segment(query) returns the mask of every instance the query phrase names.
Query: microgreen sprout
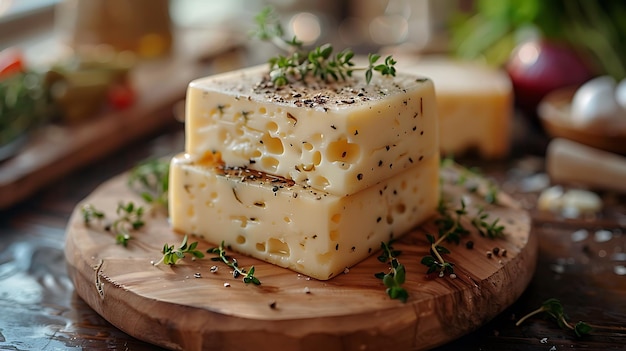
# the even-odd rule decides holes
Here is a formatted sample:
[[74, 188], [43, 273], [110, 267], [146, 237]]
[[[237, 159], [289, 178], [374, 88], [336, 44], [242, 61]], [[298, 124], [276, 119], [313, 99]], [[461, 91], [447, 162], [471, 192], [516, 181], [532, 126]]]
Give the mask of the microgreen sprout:
[[543, 302], [540, 307], [524, 316], [516, 322], [516, 326], [518, 326], [531, 317], [538, 314], [544, 313], [554, 319], [561, 328], [573, 331], [579, 338], [590, 333], [595, 330], [609, 330], [624, 333], [626, 332], [626, 327], [616, 326], [605, 326], [592, 324], [580, 321], [575, 324], [569, 321], [562, 304], [557, 298], [550, 298]]
[[271, 42], [288, 54], [284, 55], [278, 55], [269, 59], [270, 69], [270, 78], [276, 86], [287, 85], [290, 77], [304, 82], [309, 75], [326, 82], [333, 80], [335, 81], [346, 80], [351, 77], [353, 72], [359, 70], [364, 70], [367, 84], [372, 80], [373, 72], [377, 72], [384, 76], [396, 76], [395, 62], [392, 56], [387, 56], [382, 63], [378, 63], [381, 56], [377, 54], [369, 54], [367, 67], [356, 67], [353, 61], [354, 51], [347, 49], [333, 55], [334, 47], [330, 44], [325, 44], [308, 51], [303, 50], [303, 42], [294, 37], [290, 39], [284, 38], [284, 31], [275, 12], [270, 7], [266, 7], [255, 18], [257, 29], [253, 32], [253, 36], [261, 40]]
[[85, 226], [90, 226], [92, 221], [97, 220], [102, 220], [105, 218], [105, 214], [101, 211], [96, 209], [92, 204], [86, 204], [81, 207], [81, 211], [83, 218], [83, 219]]
[[131, 238], [130, 231], [139, 229], [145, 225], [145, 223], [142, 218], [144, 211], [144, 207], [137, 206], [132, 202], [128, 202], [127, 204], [119, 203], [115, 213], [119, 216], [113, 222], [108, 229], [114, 233], [116, 238], [116, 242], [124, 246], [127, 246], [128, 242]]
[[492, 222], [488, 222], [487, 219], [490, 215], [484, 211], [484, 208], [480, 208], [475, 216], [471, 219], [471, 223], [478, 231], [482, 236], [490, 238], [499, 238], [504, 236], [504, 231], [505, 227], [499, 224], [499, 218], [494, 219]]
[[[125, 203], [119, 203], [116, 211], [117, 217], [112, 223], [105, 225], [104, 229], [111, 232], [115, 235], [116, 243], [120, 244], [126, 247], [131, 237], [131, 231], [137, 230], [146, 225], [142, 218], [144, 211], [143, 207], [137, 206], [132, 202]], [[104, 220], [106, 216], [105, 213], [97, 209], [92, 204], [86, 204], [81, 207], [81, 211], [85, 225], [90, 226], [92, 221], [97, 220]]]
[[[441, 194], [437, 209], [439, 216], [435, 219], [435, 223], [438, 229], [438, 236], [437, 238], [431, 234], [426, 234], [426, 239], [431, 244], [430, 255], [422, 258], [421, 263], [427, 267], [427, 275], [438, 271], [441, 278], [444, 274], [454, 274], [454, 264], [445, 260], [443, 255], [450, 254], [450, 250], [441, 245], [445, 242], [453, 243], [458, 245], [462, 237], [470, 234], [468, 227], [464, 222], [469, 222], [478, 232], [481, 236], [493, 239], [505, 237], [505, 226], [499, 224], [499, 218], [495, 218], [492, 222], [489, 218], [489, 214], [481, 206], [474, 215], [471, 215], [463, 198], [460, 201], [460, 207], [456, 208], [451, 208], [449, 201], [445, 199], [444, 194]], [[461, 185], [465, 185], [467, 173], [462, 173], [457, 180], [457, 184]]]
[[392, 241], [387, 242], [389, 243], [381, 242], [381, 246], [382, 252], [378, 259], [380, 262], [389, 264], [389, 273], [380, 272], [375, 274], [376, 277], [382, 280], [386, 288], [386, 292], [390, 298], [400, 300], [405, 303], [408, 298], [408, 291], [402, 287], [405, 281], [406, 274], [405, 267], [399, 261], [397, 257], [401, 254], [401, 251], [393, 249], [392, 245]]
[[252, 283], [256, 285], [260, 285], [261, 283], [259, 279], [254, 276], [255, 270], [254, 266], [251, 266], [248, 270], [239, 267], [237, 260], [227, 255], [225, 247], [223, 240], [218, 248], [216, 247], [208, 249], [207, 253], [219, 255], [216, 257], [212, 257], [211, 260], [214, 261], [221, 261], [229, 267], [233, 269], [233, 277], [237, 278], [241, 276], [243, 277], [243, 282], [247, 284]]
[[158, 262], [154, 263], [155, 266], [162, 262], [168, 265], [175, 265], [179, 260], [184, 258], [185, 254], [189, 254], [196, 258], [203, 258], [205, 254], [201, 251], [196, 249], [199, 242], [188, 243], [188, 238], [186, 234], [177, 250], [174, 245], [165, 244], [162, 250], [163, 256]]
[[557, 321], [558, 325], [562, 328], [566, 328], [574, 331], [577, 336], [581, 336], [587, 334], [591, 331], [591, 327], [587, 324], [583, 322], [578, 322], [577, 324], [573, 325], [568, 321], [562, 305], [560, 301], [554, 298], [550, 298], [542, 303], [540, 307], [521, 318], [515, 325], [518, 326], [532, 316], [541, 313], [545, 313]]
[[131, 188], [139, 193], [146, 203], [150, 204], [153, 211], [159, 211], [166, 212], [168, 205], [169, 169], [169, 161], [164, 159], [150, 159], [140, 163], [131, 170], [128, 179], [128, 184]]

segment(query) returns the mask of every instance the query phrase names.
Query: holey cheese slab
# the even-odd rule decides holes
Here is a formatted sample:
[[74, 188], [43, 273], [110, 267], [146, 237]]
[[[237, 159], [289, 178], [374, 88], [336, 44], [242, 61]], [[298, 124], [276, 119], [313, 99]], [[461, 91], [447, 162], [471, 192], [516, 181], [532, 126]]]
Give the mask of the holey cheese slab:
[[[81, 206], [89, 204], [103, 211], [111, 219], [116, 218], [115, 211], [119, 201], [141, 203], [142, 199], [127, 187], [127, 175], [121, 175], [104, 184], [77, 206], [68, 224], [65, 250], [68, 269], [78, 294], [98, 313], [121, 330], [139, 339], [173, 350], [411, 350], [428, 349], [449, 342], [481, 326], [506, 308], [522, 294], [534, 273], [537, 251], [536, 238], [530, 233], [531, 219], [508, 195], [499, 193], [497, 205], [486, 204], [480, 191], [469, 191], [476, 185], [458, 181], [466, 177], [465, 171], [447, 165], [441, 169], [443, 199], [452, 208], [459, 208], [462, 198], [471, 217], [482, 207], [489, 223], [497, 218], [505, 228], [504, 239], [483, 238], [468, 222], [464, 223], [471, 233], [462, 237], [460, 245], [445, 243], [451, 253], [443, 257], [453, 263], [456, 277], [428, 275], [420, 260], [430, 252], [426, 234], [438, 235], [434, 217], [409, 231], [392, 245], [402, 252], [398, 258], [406, 268], [406, 281], [403, 286], [409, 294], [407, 302], [390, 299], [381, 280], [373, 276], [379, 272], [388, 272], [388, 266], [378, 260], [376, 253], [329, 280], [321, 281], [269, 263], [229, 251], [241, 267], [255, 267], [255, 275], [262, 285], [245, 284], [223, 263], [210, 260], [211, 253], [204, 258], [192, 260], [189, 255], [173, 266], [152, 263], [161, 259], [163, 244], [180, 246], [182, 234], [173, 232], [165, 215], [148, 216], [144, 227], [132, 233], [127, 247], [116, 244], [114, 236], [95, 221], [88, 228], [83, 221]], [[198, 249], [205, 251], [220, 244], [190, 236], [189, 241], [199, 241]], [[495, 247], [507, 253], [488, 257], [485, 253]], [[475, 243], [470, 250], [465, 244], [469, 239]]]
[[420, 160], [438, 154], [438, 122], [433, 81], [425, 77], [400, 73], [394, 78], [375, 76], [369, 84], [359, 75], [346, 82], [323, 83], [312, 81], [307, 83], [295, 82], [283, 87], [275, 87], [267, 81], [267, 64], [195, 80], [190, 83], [187, 93], [185, 125], [186, 153], [199, 160], [207, 152], [219, 152], [226, 165], [244, 167], [293, 180], [297, 183], [340, 196], [350, 195], [382, 181], [418, 164]]

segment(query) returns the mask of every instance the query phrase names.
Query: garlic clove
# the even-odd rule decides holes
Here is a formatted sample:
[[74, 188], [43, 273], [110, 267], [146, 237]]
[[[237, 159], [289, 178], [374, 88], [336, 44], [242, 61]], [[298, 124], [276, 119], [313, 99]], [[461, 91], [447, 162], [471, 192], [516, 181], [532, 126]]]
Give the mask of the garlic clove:
[[593, 79], [582, 85], [576, 92], [572, 100], [571, 111], [571, 116], [573, 124], [577, 127], [582, 128], [587, 128], [608, 131], [617, 128], [626, 128], [626, 110], [622, 108], [616, 97], [616, 91], [617, 85], [615, 79], [609, 76], [601, 76]]
[[615, 96], [616, 100], [621, 107], [622, 109], [626, 110], [626, 78], [620, 81], [617, 85], [615, 91]]

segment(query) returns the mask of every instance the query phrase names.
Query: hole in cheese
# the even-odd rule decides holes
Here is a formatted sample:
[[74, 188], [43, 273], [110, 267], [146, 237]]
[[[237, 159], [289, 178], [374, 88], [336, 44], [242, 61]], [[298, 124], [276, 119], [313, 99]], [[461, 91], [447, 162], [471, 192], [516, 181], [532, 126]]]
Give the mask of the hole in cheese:
[[239, 244], [245, 244], [246, 242], [246, 238], [244, 236], [240, 235], [239, 234], [236, 238], [236, 243]]
[[329, 232], [329, 237], [331, 241], [337, 241], [339, 238], [339, 232], [337, 230], [333, 230]]
[[281, 140], [278, 138], [274, 138], [266, 134], [261, 140], [267, 151], [267, 152], [278, 155], [283, 154], [284, 150], [284, 147]]
[[392, 223], [393, 225], [394, 219], [393, 217], [392, 214], [388, 214], [386, 218], [386, 222], [391, 225]]
[[279, 239], [275, 238], [270, 238], [267, 243], [268, 245], [268, 253], [287, 257], [290, 256], [290, 249], [288, 245], [288, 244]]
[[279, 162], [276, 158], [272, 157], [266, 157], [262, 158], [261, 163], [265, 170], [270, 170], [269, 174], [270, 173], [274, 172], [278, 169], [279, 163]]
[[265, 243], [256, 243], [255, 247], [257, 251], [262, 252], [266, 252], [266, 248]]
[[328, 264], [333, 256], [333, 252], [327, 252], [323, 254], [318, 254], [316, 258], [317, 258], [317, 262], [322, 265], [324, 265]]
[[322, 158], [321, 152], [317, 151], [313, 153], [313, 158], [312, 160], [314, 165], [319, 166], [321, 164]]
[[319, 189], [326, 189], [329, 185], [330, 187], [330, 181], [326, 178], [322, 176], [316, 176], [312, 182], [312, 186]]
[[334, 223], [339, 223], [341, 219], [341, 214], [337, 213], [338, 214], [334, 214], [331, 218], [331, 221]]
[[360, 155], [360, 149], [358, 144], [350, 143], [345, 139], [343, 139], [331, 143], [327, 149], [327, 159], [331, 162], [354, 163], [359, 159]]
[[266, 125], [267, 132], [268, 131], [274, 133], [278, 131], [279, 128], [278, 127], [277, 123], [273, 122], [268, 122]]

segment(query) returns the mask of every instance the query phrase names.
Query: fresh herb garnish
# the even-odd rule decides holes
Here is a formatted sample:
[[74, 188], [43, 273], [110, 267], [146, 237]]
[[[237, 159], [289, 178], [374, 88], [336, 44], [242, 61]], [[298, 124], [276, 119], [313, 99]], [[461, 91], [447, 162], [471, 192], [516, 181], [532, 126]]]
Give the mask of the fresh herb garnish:
[[381, 242], [382, 255], [378, 256], [378, 260], [383, 263], [389, 263], [390, 269], [388, 273], [381, 272], [374, 274], [377, 278], [382, 279], [383, 283], [386, 287], [386, 292], [390, 298], [400, 300], [405, 303], [408, 298], [408, 291], [402, 287], [405, 281], [406, 274], [405, 267], [399, 262], [397, 258], [401, 253], [401, 251], [393, 249], [392, 245], [392, 241], [387, 242], [389, 243]]
[[144, 226], [145, 223], [142, 218], [144, 212], [144, 208], [139, 206], [135, 206], [133, 202], [129, 202], [126, 204], [122, 203], [118, 204], [116, 211], [118, 218], [114, 220], [109, 229], [115, 234], [117, 243], [126, 246], [131, 238], [130, 231], [133, 230], [137, 230]]
[[540, 307], [524, 316], [516, 322], [516, 326], [520, 325], [529, 318], [538, 314], [545, 313], [556, 321], [561, 328], [573, 331], [578, 337], [589, 334], [595, 330], [608, 330], [626, 333], [626, 327], [596, 325], [580, 321], [575, 324], [569, 321], [562, 304], [557, 298], [551, 298], [544, 301]]
[[[115, 235], [116, 243], [120, 244], [126, 247], [131, 237], [130, 232], [139, 229], [145, 225], [145, 223], [142, 218], [144, 211], [143, 207], [137, 206], [132, 202], [128, 202], [127, 204], [119, 203], [116, 211], [117, 217], [112, 223], [105, 225], [104, 229], [111, 232]], [[93, 220], [103, 220], [106, 216], [103, 212], [97, 209], [91, 204], [86, 204], [81, 207], [81, 211], [85, 225], [89, 226]]]
[[478, 214], [471, 219], [471, 223], [478, 231], [482, 236], [494, 239], [495, 238], [499, 238], [504, 236], [504, 231], [505, 227], [499, 224], [499, 218], [494, 219], [492, 222], [487, 222], [487, 219], [490, 215], [484, 211], [484, 208], [479, 208]]
[[216, 257], [212, 257], [211, 260], [214, 261], [221, 261], [229, 267], [233, 269], [233, 277], [236, 278], [243, 276], [243, 283], [252, 283], [256, 285], [260, 285], [261, 283], [259, 279], [254, 276], [255, 270], [254, 266], [251, 266], [248, 270], [239, 267], [238, 262], [235, 258], [228, 256], [225, 249], [224, 241], [222, 241], [219, 247], [211, 248], [207, 250], [207, 253], [219, 255]]
[[163, 159], [150, 159], [142, 162], [135, 166], [129, 173], [128, 184], [133, 190], [137, 191], [146, 202], [151, 205], [152, 210], [167, 212], [168, 204], [169, 170], [170, 165], [169, 160]]
[[81, 211], [83, 218], [83, 219], [85, 226], [90, 226], [92, 221], [97, 220], [102, 220], [105, 218], [105, 214], [101, 211], [96, 209], [93, 205], [89, 204], [86, 204], [81, 207]]
[[177, 250], [174, 245], [165, 244], [162, 250], [163, 256], [158, 262], [154, 263], [155, 266], [162, 262], [169, 265], [175, 265], [179, 260], [184, 258], [186, 254], [190, 254], [196, 258], [204, 258], [204, 253], [199, 250], [196, 250], [198, 242], [193, 242], [188, 245], [188, 238], [186, 234]]
[[[428, 267], [427, 275], [438, 271], [441, 278], [447, 273], [451, 275], [454, 274], [454, 264], [445, 260], [444, 255], [450, 254], [450, 250], [443, 246], [444, 242], [459, 244], [463, 236], [470, 234], [469, 225], [473, 226], [481, 236], [493, 239], [505, 237], [505, 226], [501, 225], [499, 218], [489, 220], [489, 215], [482, 206], [470, 211], [467, 207], [465, 201], [461, 198], [459, 208], [452, 208], [450, 202], [441, 193], [437, 209], [439, 216], [435, 221], [438, 231], [438, 238], [430, 234], [426, 234], [426, 239], [431, 244], [430, 255], [422, 258], [421, 263]], [[458, 177], [454, 180], [454, 184], [464, 187], [472, 193], [478, 193], [482, 183], [486, 183], [487, 189], [484, 198], [485, 202], [492, 204], [497, 204], [498, 188], [494, 183], [480, 176], [477, 171], [458, 166], [450, 159], [443, 159], [441, 163], [442, 167], [455, 167], [458, 171]]]
[[365, 71], [366, 83], [370, 83], [374, 72], [378, 72], [384, 76], [396, 76], [395, 66], [396, 62], [392, 56], [387, 56], [382, 63], [378, 63], [381, 56], [377, 54], [368, 54], [368, 67], [356, 67], [353, 61], [354, 51], [347, 49], [333, 55], [334, 47], [330, 44], [325, 44], [308, 51], [303, 50], [303, 42], [294, 37], [290, 39], [284, 38], [284, 31], [278, 17], [270, 7], [266, 7], [254, 18], [258, 28], [252, 34], [260, 40], [271, 42], [281, 49], [287, 52], [286, 56], [278, 55], [269, 59], [270, 69], [270, 78], [276, 86], [287, 85], [290, 77], [304, 82], [309, 75], [326, 82], [333, 80], [338, 81], [351, 77], [354, 71]]

